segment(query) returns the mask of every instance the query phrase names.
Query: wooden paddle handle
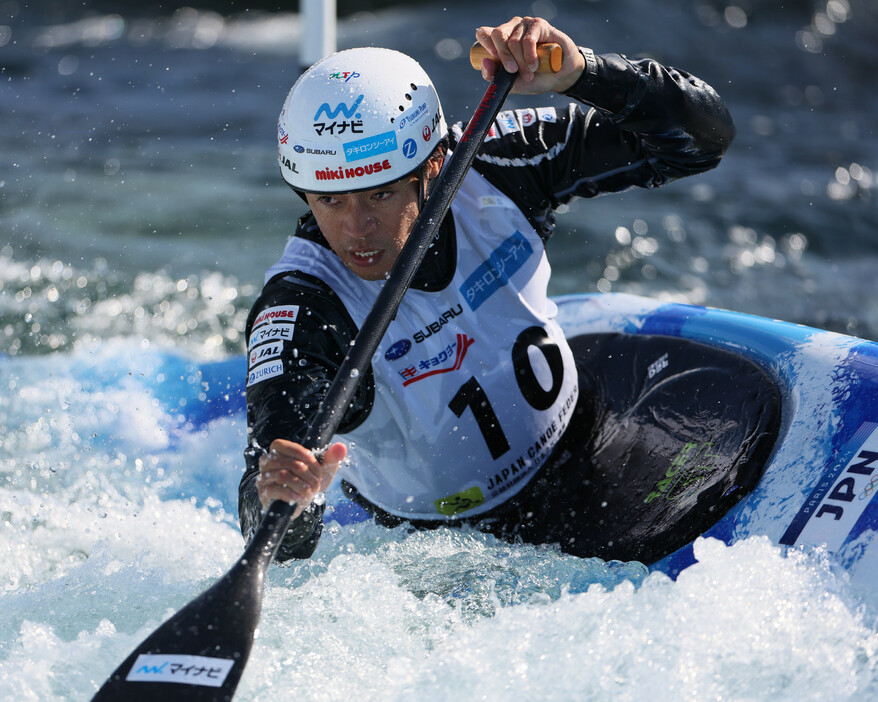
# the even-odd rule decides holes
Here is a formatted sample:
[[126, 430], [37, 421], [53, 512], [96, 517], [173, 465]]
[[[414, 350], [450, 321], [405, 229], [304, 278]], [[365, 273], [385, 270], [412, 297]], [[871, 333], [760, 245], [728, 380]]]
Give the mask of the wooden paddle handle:
[[[563, 57], [563, 52], [561, 46], [555, 43], [538, 44], [537, 51], [540, 62], [536, 72], [541, 73], [551, 72], [556, 73], [561, 69]], [[477, 70], [482, 70], [482, 60], [486, 58], [493, 61], [497, 61], [479, 42], [475, 42], [470, 50], [470, 61], [473, 68]]]

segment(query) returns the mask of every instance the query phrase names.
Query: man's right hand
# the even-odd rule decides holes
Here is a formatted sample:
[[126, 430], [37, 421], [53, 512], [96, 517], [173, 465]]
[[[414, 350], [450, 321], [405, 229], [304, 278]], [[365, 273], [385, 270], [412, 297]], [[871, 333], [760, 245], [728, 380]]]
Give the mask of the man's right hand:
[[[490, 81], [496, 73], [498, 63], [502, 63], [510, 73], [519, 72], [512, 93], [533, 94], [565, 91], [575, 83], [585, 68], [585, 61], [577, 46], [570, 37], [541, 18], [517, 16], [496, 27], [483, 26], [476, 29], [476, 38], [489, 53], [496, 58], [496, 62], [487, 59], [483, 60], [483, 77]], [[563, 51], [562, 67], [557, 73], [545, 72], [535, 72], [538, 65], [537, 46], [544, 43], [558, 43]]]
[[259, 459], [259, 474], [256, 483], [260, 501], [265, 509], [275, 500], [280, 500], [290, 503], [298, 503], [293, 518], [297, 517], [315, 498], [320, 493], [327, 490], [347, 453], [347, 448], [343, 443], [338, 442], [328, 447], [323, 456], [322, 462], [317, 459], [311, 451], [297, 443], [282, 439], [277, 439], [272, 442], [268, 452]]

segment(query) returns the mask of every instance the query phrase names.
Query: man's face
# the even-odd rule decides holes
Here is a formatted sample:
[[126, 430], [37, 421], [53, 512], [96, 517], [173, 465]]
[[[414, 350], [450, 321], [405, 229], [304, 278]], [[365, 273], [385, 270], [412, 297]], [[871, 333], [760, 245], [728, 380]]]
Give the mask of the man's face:
[[[307, 201], [326, 240], [345, 265], [359, 277], [365, 280], [380, 280], [387, 277], [411, 232], [418, 214], [418, 190], [420, 184], [417, 178], [411, 177], [368, 191], [340, 194], [306, 194]], [[425, 170], [426, 178], [435, 177], [440, 166], [429, 161]]]

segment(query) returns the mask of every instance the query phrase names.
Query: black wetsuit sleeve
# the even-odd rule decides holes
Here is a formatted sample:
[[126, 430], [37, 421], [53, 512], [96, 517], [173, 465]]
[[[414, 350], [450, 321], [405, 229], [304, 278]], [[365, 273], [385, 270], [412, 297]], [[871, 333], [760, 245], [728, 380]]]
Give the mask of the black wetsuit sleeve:
[[[575, 197], [591, 197], [635, 187], [654, 188], [684, 176], [701, 173], [717, 166], [734, 137], [736, 129], [722, 100], [708, 84], [685, 72], [661, 65], [653, 59], [631, 60], [619, 54], [594, 55], [589, 49], [581, 49], [587, 68], [566, 94], [578, 101], [563, 108], [542, 108], [501, 112], [473, 167], [518, 204], [545, 241], [554, 232], [554, 209]], [[452, 148], [461, 131], [461, 124], [452, 128]]]
[[[247, 324], [248, 354], [248, 378], [246, 391], [248, 432], [248, 446], [245, 453], [246, 468], [239, 487], [239, 514], [241, 530], [248, 544], [263, 514], [256, 487], [260, 458], [277, 438], [301, 442], [317, 409], [358, 329], [338, 298], [323, 282], [299, 272], [278, 277], [269, 282], [252, 308]], [[279, 561], [310, 557], [317, 545], [322, 529], [323, 506], [311, 505], [291, 524], [281, 543], [277, 557]], [[359, 387], [355, 399], [344, 415], [339, 431], [350, 431], [365, 419], [374, 397], [374, 377], [369, 369]], [[288, 321], [290, 308], [296, 308], [294, 324]], [[272, 317], [273, 310], [276, 322], [268, 324], [264, 321]], [[278, 372], [278, 360], [282, 365], [282, 372]]]

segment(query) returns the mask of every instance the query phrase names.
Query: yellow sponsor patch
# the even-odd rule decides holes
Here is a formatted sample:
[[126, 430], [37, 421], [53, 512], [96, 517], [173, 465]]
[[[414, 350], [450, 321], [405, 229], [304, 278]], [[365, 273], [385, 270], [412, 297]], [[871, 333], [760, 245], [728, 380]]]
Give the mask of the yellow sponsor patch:
[[455, 494], [436, 500], [434, 503], [438, 512], [446, 516], [453, 516], [474, 508], [484, 503], [485, 499], [480, 488], [476, 486]]

